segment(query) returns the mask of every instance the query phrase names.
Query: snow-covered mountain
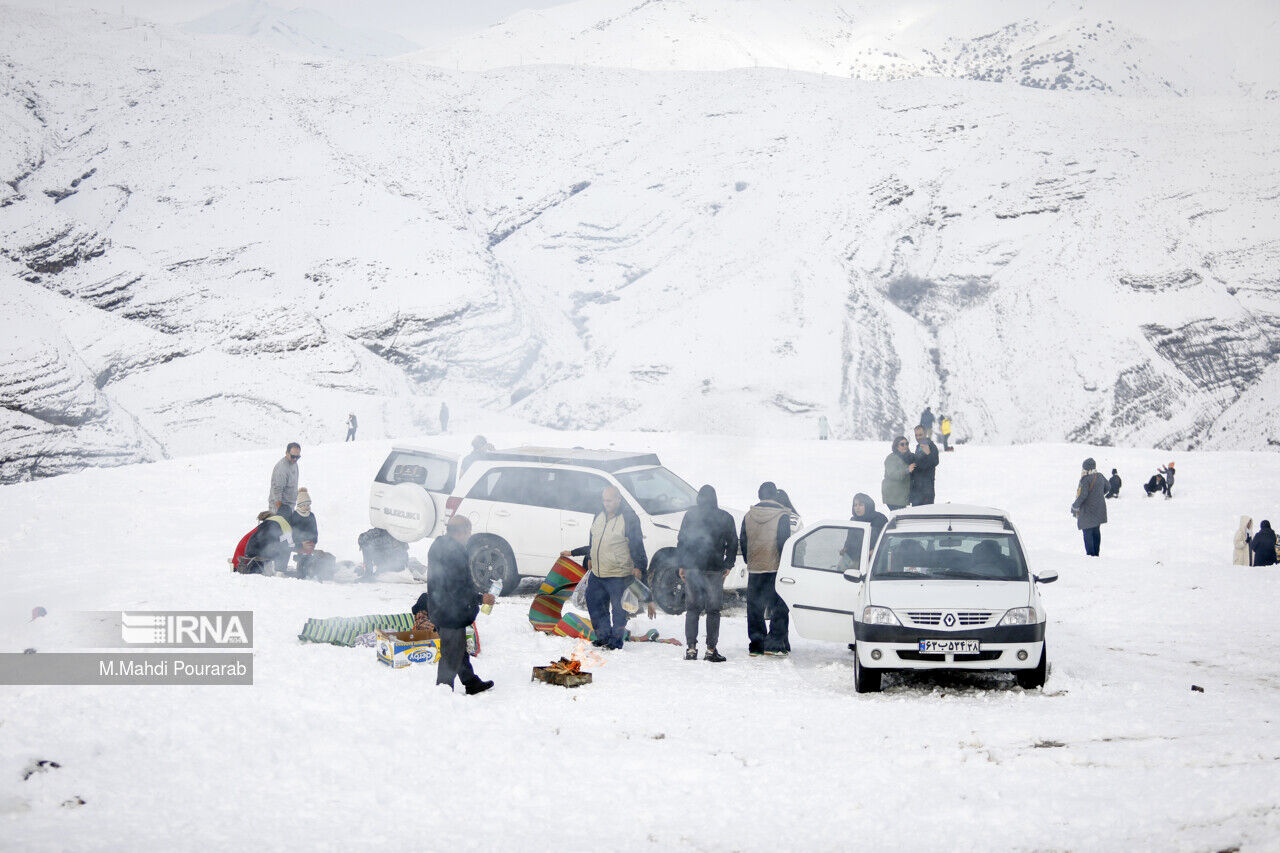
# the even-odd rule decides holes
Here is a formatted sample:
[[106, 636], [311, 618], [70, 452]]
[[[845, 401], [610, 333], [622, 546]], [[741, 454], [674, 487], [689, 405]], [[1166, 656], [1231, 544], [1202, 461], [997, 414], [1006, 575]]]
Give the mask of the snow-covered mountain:
[[1275, 97], [1280, 86], [1280, 62], [1241, 59], [1242, 52], [1270, 58], [1279, 28], [1275, 8], [1239, 0], [1209, 5], [1175, 1], [1157, 6], [1145, 0], [769, 0], [578, 0], [544, 9], [526, 11], [447, 46], [423, 51], [411, 58], [441, 67], [479, 70], [530, 64], [559, 64], [663, 70], [721, 70], [752, 67], [783, 68], [876, 81], [936, 77], [1007, 83], [1054, 90], [1080, 90], [1144, 96], [1233, 93], [1242, 89]]
[[1270, 431], [1280, 363], [1280, 101], [1231, 97], [1132, 98], [955, 80], [860, 81], [763, 68], [723, 72], [662, 72], [538, 66], [475, 74], [404, 62], [288, 61], [240, 43], [203, 40], [96, 15], [62, 19], [0, 7], [0, 290], [7, 318], [0, 373], [0, 477], [11, 479], [70, 470], [90, 460], [116, 461], [341, 435], [346, 412], [357, 411], [367, 435], [400, 435], [431, 430], [439, 401], [545, 425], [806, 435], [824, 412], [840, 437], [885, 438], [905, 428], [926, 403], [954, 415], [957, 437], [995, 442], [1061, 439], [1160, 446], [1256, 446]]
[[345, 27], [319, 11], [303, 7], [287, 10], [276, 7], [262, 0], [244, 0], [189, 22], [182, 28], [187, 32], [200, 35], [239, 36], [284, 52], [351, 59], [387, 57], [407, 53], [416, 49], [418, 45], [398, 35], [373, 29]]

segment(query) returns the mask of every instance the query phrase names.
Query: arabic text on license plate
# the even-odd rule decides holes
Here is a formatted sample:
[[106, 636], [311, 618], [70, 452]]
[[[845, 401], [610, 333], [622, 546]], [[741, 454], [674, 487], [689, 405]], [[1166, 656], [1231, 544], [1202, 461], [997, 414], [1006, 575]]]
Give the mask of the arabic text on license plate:
[[919, 643], [919, 651], [923, 653], [940, 654], [978, 654], [981, 650], [981, 642], [976, 640], [957, 639], [953, 640], [929, 639], [921, 639]]

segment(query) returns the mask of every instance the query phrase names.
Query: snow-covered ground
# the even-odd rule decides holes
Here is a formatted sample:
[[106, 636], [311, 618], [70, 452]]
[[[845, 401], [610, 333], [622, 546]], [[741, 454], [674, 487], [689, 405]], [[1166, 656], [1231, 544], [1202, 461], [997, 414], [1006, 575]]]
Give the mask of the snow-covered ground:
[[[837, 849], [1280, 850], [1279, 764], [1280, 637], [1274, 615], [1280, 572], [1231, 565], [1231, 536], [1241, 512], [1261, 518], [1273, 511], [1280, 456], [1245, 447], [1234, 453], [1179, 453], [1175, 500], [1144, 499], [1139, 480], [1169, 458], [1164, 452], [1048, 444], [1006, 448], [966, 446], [944, 457], [938, 476], [939, 499], [1006, 507], [1022, 530], [1035, 570], [1057, 569], [1062, 579], [1045, 589], [1052, 671], [1045, 691], [1023, 692], [1001, 677], [892, 679], [883, 695], [856, 695], [848, 650], [794, 638], [789, 659], [748, 658], [742, 609], [724, 619], [721, 665], [683, 661], [677, 646], [633, 644], [595, 668], [595, 683], [572, 692], [529, 682], [529, 668], [571, 651], [573, 642], [533, 633], [526, 620], [530, 586], [481, 619], [480, 674], [498, 682], [491, 693], [471, 698], [433, 688], [433, 666], [394, 672], [376, 663], [373, 651], [301, 644], [295, 637], [306, 618], [404, 611], [423, 588], [412, 582], [344, 585], [230, 575], [225, 559], [263, 501], [276, 450], [205, 456], [77, 474], [0, 488], [0, 651], [51, 647], [74, 623], [73, 611], [139, 608], [252, 609], [255, 620], [255, 684], [250, 687], [2, 687], [0, 696], [0, 847], [25, 850], [404, 849], [833, 850]], [[531, 442], [654, 450], [692, 483], [713, 482], [727, 505], [747, 506], [760, 479], [776, 479], [808, 521], [845, 516], [855, 490], [878, 495], [883, 444], [712, 437], [669, 433], [551, 433], [530, 430], [490, 435], [498, 445]], [[303, 447], [302, 482], [313, 494], [324, 548], [354, 560], [369, 482], [389, 444], [362, 442]], [[1088, 560], [1068, 509], [1082, 459], [1089, 454], [1127, 479], [1103, 532], [1102, 558]], [[425, 439], [431, 446], [462, 450], [477, 424], [462, 423], [463, 433]], [[663, 615], [655, 623], [665, 636], [682, 636], [682, 618]], [[23, 769], [38, 759], [62, 765], [22, 782]], [[48, 608], [47, 618], [26, 621], [33, 606]]]

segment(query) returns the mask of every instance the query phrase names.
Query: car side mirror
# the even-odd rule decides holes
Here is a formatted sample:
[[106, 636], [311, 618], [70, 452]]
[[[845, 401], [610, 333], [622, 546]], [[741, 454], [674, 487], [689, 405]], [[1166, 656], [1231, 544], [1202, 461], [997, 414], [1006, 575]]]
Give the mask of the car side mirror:
[[1058, 572], [1055, 570], [1049, 570], [1041, 574], [1034, 576], [1036, 581], [1037, 582], [1043, 584], [1054, 583], [1058, 578]]
[[842, 574], [845, 580], [855, 583], [860, 583], [863, 579], [863, 575], [859, 570], [850, 568], [844, 571]]

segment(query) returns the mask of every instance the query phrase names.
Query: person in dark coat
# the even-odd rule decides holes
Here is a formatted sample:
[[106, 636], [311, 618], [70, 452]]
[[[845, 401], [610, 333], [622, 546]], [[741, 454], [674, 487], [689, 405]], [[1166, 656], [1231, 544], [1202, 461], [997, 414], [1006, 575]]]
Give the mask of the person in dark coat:
[[1160, 468], [1159, 470], [1164, 479], [1163, 492], [1166, 499], [1170, 499], [1175, 476], [1174, 462], [1170, 462], [1168, 466]]
[[1122, 481], [1115, 468], [1113, 468], [1108, 483], [1108, 490], [1105, 496], [1107, 498], [1118, 498], [1119, 496]]
[[248, 572], [269, 575], [284, 572], [287, 568], [294, 545], [292, 526], [284, 516], [265, 511], [258, 515], [259, 524], [247, 542], [244, 555], [253, 567]]
[[[870, 496], [864, 493], [857, 493], [853, 500], [851, 521], [862, 522], [870, 524], [869, 538], [869, 553], [873, 550], [888, 520], [884, 514], [877, 511], [875, 502]], [[841, 553], [845, 555], [856, 565], [860, 557], [860, 542], [855, 530], [850, 530]]]
[[466, 628], [474, 622], [481, 604], [494, 604], [493, 594], [478, 592], [472, 579], [466, 545], [471, 533], [471, 521], [465, 516], [454, 514], [447, 523], [446, 535], [437, 537], [428, 552], [428, 592], [427, 613], [440, 638], [440, 658], [438, 663], [436, 683], [454, 687], [455, 679], [460, 680], [469, 696], [492, 688], [494, 682], [482, 680], [472, 670], [467, 648]]
[[685, 660], [696, 660], [698, 628], [701, 614], [706, 613], [706, 645], [705, 660], [722, 663], [726, 658], [718, 652], [720, 616], [724, 595], [723, 584], [728, 573], [735, 563], [738, 551], [738, 542], [733, 516], [718, 507], [717, 493], [711, 485], [703, 485], [699, 491], [696, 506], [687, 511], [682, 521], [677, 540], [677, 556], [680, 578], [685, 583], [686, 599], [685, 626], [687, 647]]
[[1105, 497], [1108, 487], [1106, 478], [1096, 470], [1096, 461], [1092, 458], [1086, 458], [1082, 464], [1082, 474], [1071, 510], [1072, 514], [1077, 518], [1077, 526], [1083, 533], [1086, 556], [1100, 556], [1100, 526], [1108, 521]]
[[299, 577], [306, 577], [310, 576], [315, 553], [314, 549], [318, 541], [318, 523], [315, 515], [311, 510], [311, 500], [307, 487], [299, 487], [297, 495], [297, 500], [294, 510], [290, 513], [288, 520], [292, 528], [294, 546], [297, 552], [296, 559]]
[[347, 421], [347, 433], [344, 442], [355, 441], [358, 423], [355, 413], [349, 413]]
[[1150, 478], [1143, 486], [1146, 496], [1149, 497], [1158, 492], [1163, 492], [1165, 486], [1165, 482], [1164, 478], [1161, 474], [1157, 473]]
[[939, 459], [937, 447], [929, 436], [928, 429], [922, 424], [915, 428], [916, 447], [912, 457], [912, 463], [908, 466], [910, 473], [910, 505], [917, 506], [934, 504], [935, 499], [935, 474]]
[[1270, 524], [1269, 520], [1261, 520], [1258, 532], [1252, 536], [1250, 547], [1253, 554], [1253, 566], [1268, 566], [1277, 564], [1276, 540], [1276, 535]]
[[922, 412], [919, 424], [925, 429], [926, 435], [931, 435], [934, 422], [934, 415], [931, 410], [932, 407], [926, 406]]

